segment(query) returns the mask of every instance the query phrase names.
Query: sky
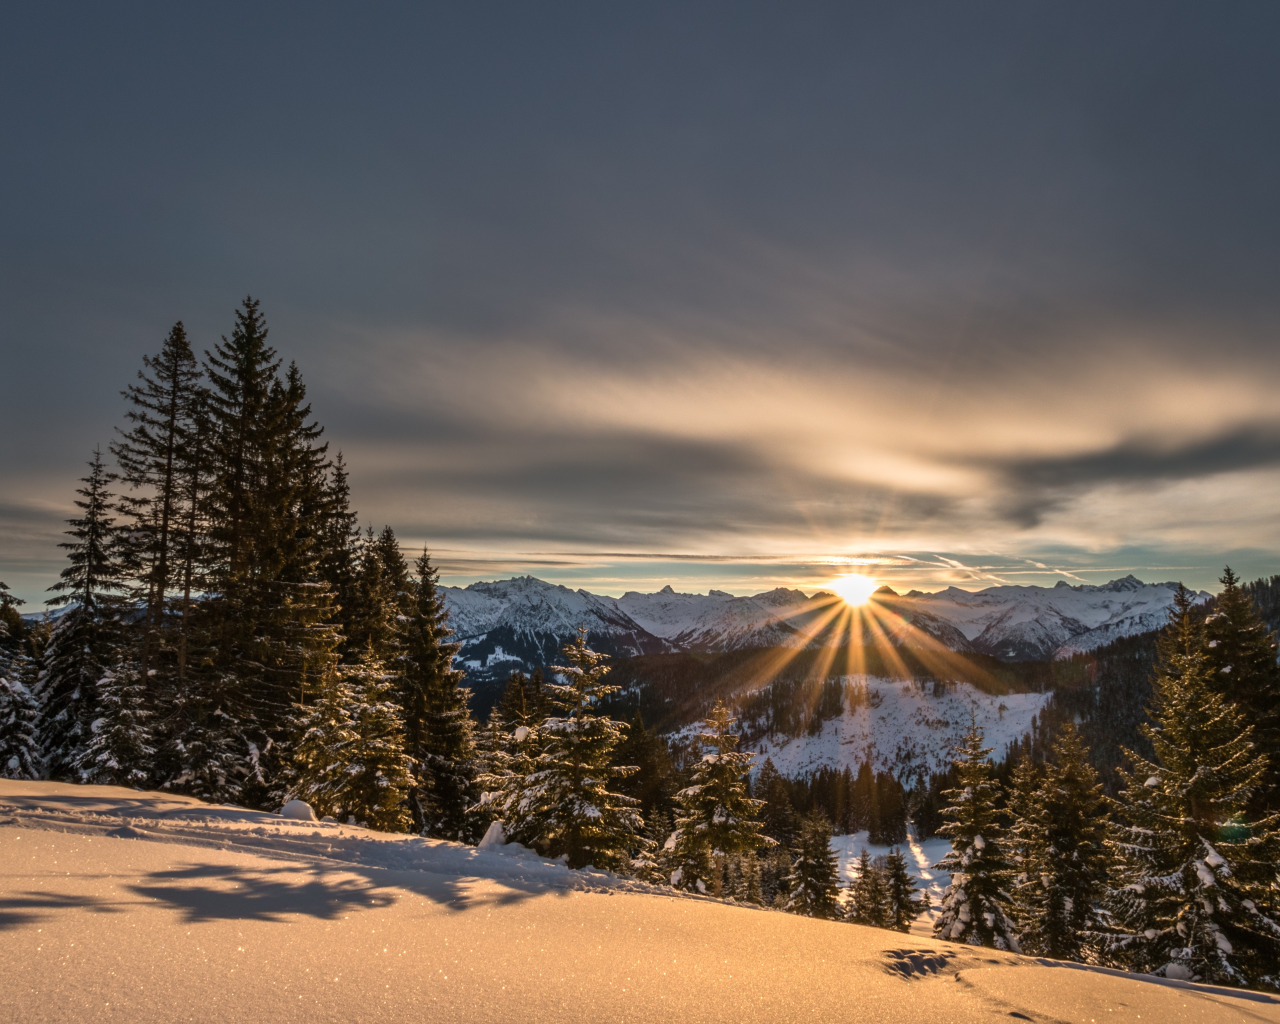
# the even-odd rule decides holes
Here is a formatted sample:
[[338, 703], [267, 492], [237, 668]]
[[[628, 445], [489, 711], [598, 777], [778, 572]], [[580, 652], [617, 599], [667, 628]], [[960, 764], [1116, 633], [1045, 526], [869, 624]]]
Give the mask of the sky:
[[1100, 582], [1126, 574], [1213, 589], [1226, 562], [1247, 579], [1280, 572], [1280, 134], [1280, 6], [1273, 3], [1011, 3], [8, 4], [0, 21], [0, 579], [34, 603], [62, 566], [57, 543], [86, 460], [123, 422], [120, 392], [179, 319], [198, 350], [214, 346], [245, 294], [260, 298], [279, 355], [297, 361], [330, 445], [344, 452], [362, 521], [392, 527], [408, 550], [428, 544], [450, 584], [527, 573], [591, 591], [816, 588], [834, 574], [862, 570], [899, 588]]

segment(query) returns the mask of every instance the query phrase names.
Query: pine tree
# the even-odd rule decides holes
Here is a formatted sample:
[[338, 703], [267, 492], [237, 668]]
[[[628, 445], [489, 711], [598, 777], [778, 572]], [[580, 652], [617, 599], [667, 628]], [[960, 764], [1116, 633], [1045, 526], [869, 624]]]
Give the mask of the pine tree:
[[68, 540], [58, 545], [68, 552], [68, 563], [50, 590], [55, 596], [47, 601], [49, 605], [71, 605], [58, 619], [44, 653], [36, 697], [41, 706], [39, 746], [44, 753], [46, 770], [52, 779], [70, 780], [76, 777], [76, 767], [90, 738], [90, 725], [98, 713], [97, 682], [117, 660], [121, 631], [118, 596], [123, 587], [114, 549], [115, 526], [110, 485], [115, 477], [103, 464], [100, 451], [95, 451], [75, 504], [82, 515], [69, 521]]
[[1127, 969], [1207, 982], [1275, 989], [1280, 986], [1280, 909], [1277, 898], [1276, 860], [1280, 858], [1280, 817], [1251, 818], [1246, 812], [1251, 797], [1264, 778], [1265, 758], [1254, 748], [1251, 729], [1240, 710], [1222, 695], [1209, 671], [1201, 629], [1193, 617], [1189, 595], [1181, 591], [1175, 603], [1171, 624], [1163, 639], [1146, 733], [1155, 753], [1152, 761], [1131, 752], [1118, 807], [1121, 822], [1114, 845], [1118, 864], [1109, 901], [1117, 931], [1111, 945], [1112, 956]]
[[957, 787], [941, 794], [948, 804], [941, 813], [948, 820], [937, 832], [951, 841], [952, 849], [935, 868], [952, 873], [951, 883], [947, 886], [933, 932], [940, 938], [976, 945], [1019, 951], [1015, 930], [1006, 913], [1010, 900], [1005, 886], [1012, 872], [1001, 843], [1001, 814], [998, 808], [999, 787], [992, 777], [991, 750], [982, 746], [982, 733], [972, 718], [969, 729], [953, 763]]
[[770, 758], [766, 758], [760, 769], [755, 784], [755, 793], [764, 800], [762, 815], [764, 833], [786, 847], [794, 845], [799, 835], [799, 820], [791, 800], [786, 780], [778, 771]]
[[163, 788], [172, 789], [211, 802], [241, 803], [246, 782], [254, 778], [256, 766], [252, 757], [252, 742], [243, 730], [249, 716], [238, 704], [243, 691], [236, 681], [212, 672], [197, 672], [179, 689], [168, 717], [174, 725], [162, 758], [170, 771]]
[[1267, 768], [1251, 802], [1250, 810], [1254, 813], [1280, 810], [1280, 668], [1277, 664], [1277, 643], [1275, 635], [1267, 629], [1253, 601], [1241, 587], [1233, 571], [1227, 566], [1220, 581], [1224, 586], [1204, 624], [1204, 654], [1211, 685], [1240, 708], [1254, 728], [1254, 742], [1270, 756]]
[[[207, 598], [200, 604], [207, 650], [201, 670], [220, 679], [219, 686], [239, 690], [228, 703], [246, 712], [241, 728], [252, 736], [262, 775], [269, 777], [291, 721], [293, 704], [307, 702], [308, 687], [317, 686], [330, 670], [340, 638], [335, 626], [334, 594], [320, 572], [330, 504], [325, 495], [326, 447], [318, 440], [322, 429], [312, 421], [298, 368], [291, 365], [283, 379], [257, 301], [246, 298], [231, 336], [206, 354], [207, 404], [210, 437], [209, 476], [203, 511], [209, 531], [205, 548]], [[263, 804], [276, 795], [257, 786], [246, 798]]]
[[737, 751], [738, 736], [733, 732], [734, 719], [723, 701], [718, 701], [706, 719], [698, 739], [703, 751], [701, 759], [694, 763], [690, 784], [675, 795], [678, 808], [671, 848], [674, 869], [670, 883], [676, 887], [705, 892], [709, 886], [717, 896], [722, 895], [722, 884], [727, 858], [772, 845], [776, 842], [764, 834], [758, 817], [763, 801], [749, 797], [747, 785], [754, 755]]
[[761, 862], [756, 850], [752, 850], [735, 859], [735, 884], [731, 892], [732, 897], [739, 902], [759, 906], [764, 905]]
[[425, 834], [450, 839], [468, 839], [470, 830], [467, 813], [478, 797], [476, 754], [469, 708], [470, 691], [462, 685], [463, 673], [451, 667], [460, 645], [449, 640], [453, 632], [448, 623], [448, 612], [438, 588], [438, 574], [425, 549], [416, 563], [414, 581], [405, 583], [409, 602], [403, 630], [403, 651], [397, 683], [405, 728], [406, 750], [414, 774], [408, 797], [416, 828]]
[[130, 597], [143, 607], [139, 650], [142, 678], [149, 681], [167, 631], [168, 592], [178, 579], [182, 552], [191, 542], [179, 535], [188, 521], [184, 507], [183, 474], [195, 440], [200, 371], [187, 340], [183, 324], [178, 321], [170, 331], [158, 356], [143, 356], [144, 369], [138, 372], [138, 382], [129, 386], [123, 394], [130, 404], [126, 417], [130, 425], [110, 448], [131, 491], [121, 502], [128, 524], [136, 570]]
[[147, 709], [146, 688], [138, 668], [130, 663], [120, 663], [107, 671], [97, 683], [97, 716], [90, 725], [90, 735], [74, 766], [79, 781], [83, 783], [140, 787], [146, 783], [155, 750], [151, 742], [151, 714]]
[[891, 909], [887, 881], [883, 872], [872, 862], [868, 851], [864, 846], [859, 859], [858, 876], [851, 887], [849, 905], [844, 917], [851, 922], [881, 928], [889, 927], [891, 917]]
[[888, 910], [886, 927], [905, 933], [909, 931], [911, 923], [929, 908], [928, 892], [917, 892], [914, 879], [909, 872], [905, 856], [895, 847], [886, 858], [885, 883], [887, 892]]
[[12, 595], [8, 586], [0, 580], [0, 777], [23, 779], [39, 779], [42, 769], [37, 736], [39, 707], [31, 691], [35, 676], [33, 660], [24, 648], [26, 629], [18, 609], [23, 602]]
[[571, 868], [590, 866], [622, 872], [630, 865], [631, 851], [643, 845], [643, 820], [634, 808], [635, 800], [611, 790], [610, 783], [629, 774], [629, 767], [610, 765], [612, 752], [624, 734], [626, 725], [596, 713], [598, 701], [618, 689], [603, 682], [607, 669], [602, 655], [587, 647], [585, 628], [580, 627], [578, 639], [565, 645], [562, 652], [568, 664], [552, 667], [566, 682], [547, 685], [549, 695], [563, 707], [560, 715], [548, 718], [540, 729], [542, 745], [536, 757], [533, 772], [525, 779], [512, 806], [523, 829], [532, 834], [535, 845], [549, 856], [565, 856]]
[[782, 909], [804, 916], [834, 920], [839, 914], [839, 893], [836, 856], [830, 847], [831, 826], [827, 818], [818, 811], [803, 819], [791, 872], [786, 879], [786, 894]]
[[393, 680], [376, 660], [369, 658], [359, 666], [338, 666], [321, 681], [313, 703], [298, 709], [289, 781], [285, 796], [305, 800], [319, 813], [349, 819], [381, 831], [407, 831], [413, 823], [406, 803], [412, 779], [404, 749], [403, 723]]
[[353, 712], [357, 699], [352, 677], [335, 669], [320, 680], [313, 693], [311, 703], [298, 706], [294, 726], [294, 737], [290, 749], [290, 763], [286, 770], [288, 778], [286, 797], [306, 801], [319, 815], [338, 817], [347, 805], [348, 758], [350, 750], [358, 741]]
[[357, 660], [365, 648], [350, 641], [356, 632], [357, 614], [360, 608], [358, 561], [361, 539], [357, 516], [350, 506], [350, 483], [343, 455], [339, 450], [324, 478], [322, 488], [323, 513], [317, 535], [317, 571], [320, 578], [327, 582], [338, 603], [338, 624], [344, 641], [341, 649], [345, 660]]
[[1101, 784], [1073, 725], [1068, 724], [1051, 750], [1051, 760], [1037, 773], [1026, 760], [1015, 773], [1014, 792], [1011, 803], [1015, 819], [1013, 834], [1018, 880], [1013, 891], [1015, 920], [1018, 926], [1020, 945], [1024, 953], [1061, 960], [1083, 960], [1091, 958], [1092, 939], [1103, 929], [1096, 910], [1105, 894], [1110, 855], [1107, 845], [1108, 810]]
[[347, 777], [343, 807], [344, 811], [369, 827], [385, 831], [409, 831], [413, 824], [408, 805], [408, 793], [414, 781], [410, 770], [411, 762], [405, 752], [404, 722], [393, 677], [386, 674], [376, 661], [342, 671], [352, 678], [355, 703], [350, 716], [356, 739], [341, 752]]

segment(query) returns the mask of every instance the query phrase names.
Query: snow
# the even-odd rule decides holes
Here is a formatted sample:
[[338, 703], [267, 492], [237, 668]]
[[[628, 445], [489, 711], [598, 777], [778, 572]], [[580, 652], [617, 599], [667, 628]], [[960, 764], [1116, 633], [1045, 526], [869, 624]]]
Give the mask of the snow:
[[858, 676], [847, 680], [866, 687], [872, 699], [825, 723], [819, 734], [786, 740], [767, 740], [759, 745], [758, 765], [768, 756], [782, 775], [796, 776], [824, 767], [856, 769], [868, 756], [877, 772], [892, 772], [905, 786], [927, 780], [928, 774], [946, 770], [969, 727], [971, 710], [984, 735], [984, 745], [993, 749], [996, 757], [1031, 730], [1031, 723], [1049, 701], [1050, 694], [987, 695], [966, 682], [948, 683], [945, 692], [935, 694], [933, 684]]
[[296, 799], [287, 802], [280, 809], [279, 814], [285, 819], [301, 821], [316, 821], [317, 817], [311, 806], [304, 801]]
[[459, 1021], [656, 1022], [874, 1021], [889, 1024], [1141, 1018], [1172, 1022], [1280, 1021], [1280, 1002], [1272, 997], [1085, 969], [943, 943], [935, 939], [734, 906], [544, 860], [517, 846], [474, 848], [125, 789], [1, 780], [0, 790], [0, 920], [0, 1020], [14, 1024], [112, 1019], [147, 1024], [180, 1020], [355, 1022]]

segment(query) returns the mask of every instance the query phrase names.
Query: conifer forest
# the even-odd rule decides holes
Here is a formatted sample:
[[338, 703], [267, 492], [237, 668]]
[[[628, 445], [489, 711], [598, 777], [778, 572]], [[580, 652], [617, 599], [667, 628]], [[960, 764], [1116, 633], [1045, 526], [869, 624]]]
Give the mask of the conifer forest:
[[[1280, 687], [1275, 634], [1277, 579], [1244, 585], [1229, 568], [1210, 602], [1180, 591], [1164, 629], [1058, 663], [1027, 663], [1018, 672], [1054, 676], [1055, 694], [1028, 737], [994, 752], [973, 721], [947, 772], [906, 781], [870, 763], [787, 775], [750, 751], [763, 736], [811, 734], [865, 696], [835, 678], [808, 688], [793, 679], [752, 691], [702, 685], [708, 662], [681, 662], [664, 704], [630, 700], [641, 662], [618, 666], [594, 648], [585, 627], [544, 671], [513, 673], [491, 712], [475, 712], [430, 550], [404, 554], [392, 528], [361, 524], [341, 452], [331, 449], [309, 402], [302, 370], [271, 346], [263, 308], [250, 297], [237, 309], [229, 336], [198, 352], [178, 322], [124, 390], [118, 430], [89, 454], [62, 545], [66, 558], [44, 614], [22, 614], [19, 601], [0, 583], [0, 773], [9, 778], [134, 787], [270, 811], [301, 800], [326, 820], [471, 844], [505, 840], [553, 859], [699, 895], [906, 933], [929, 910], [935, 936], [960, 943], [1220, 985], [1280, 991]], [[907, 843], [934, 836], [950, 847], [935, 868], [950, 879], [934, 908], [907, 868]], [[888, 855], [862, 853], [848, 885], [840, 878], [830, 838], [862, 832]], [[660, 730], [673, 698], [700, 702], [701, 725]]]

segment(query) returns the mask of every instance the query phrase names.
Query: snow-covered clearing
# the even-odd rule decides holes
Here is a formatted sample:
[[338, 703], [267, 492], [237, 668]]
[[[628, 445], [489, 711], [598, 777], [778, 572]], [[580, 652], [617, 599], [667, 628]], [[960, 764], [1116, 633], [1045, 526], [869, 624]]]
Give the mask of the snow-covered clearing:
[[991, 696], [963, 681], [936, 688], [931, 681], [906, 681], [867, 677], [848, 677], [849, 681], [866, 688], [869, 703], [863, 703], [824, 723], [820, 734], [783, 741], [767, 740], [759, 746], [759, 764], [768, 756], [783, 775], [801, 775], [823, 767], [856, 769], [868, 757], [877, 772], [891, 772], [908, 787], [949, 766], [955, 749], [969, 728], [970, 713], [983, 732], [984, 742], [998, 756], [1032, 729], [1032, 719], [1042, 711], [1051, 694], [1022, 693]]
[[967, 1022], [1025, 1020], [1151, 1019], [1166, 1022], [1280, 1021], [1280, 1000], [1065, 967], [916, 937], [679, 896], [594, 872], [573, 872], [514, 848], [476, 849], [117, 788], [0, 781], [0, 1021], [126, 1021], [754, 1021]]
[[[947, 872], [933, 869], [952, 848], [946, 839], [938, 837], [920, 840], [909, 834], [906, 841], [896, 847], [905, 855], [908, 871], [916, 881], [917, 888], [927, 892], [930, 900], [930, 910], [913, 924], [913, 934], [930, 935], [933, 920], [950, 877]], [[841, 835], [831, 838], [830, 845], [837, 856], [837, 870], [842, 884], [849, 885], [858, 877], [857, 866], [862, 850], [866, 849], [873, 861], [878, 857], [888, 855], [894, 847], [876, 845], [869, 842], [867, 830], [849, 835]]]

